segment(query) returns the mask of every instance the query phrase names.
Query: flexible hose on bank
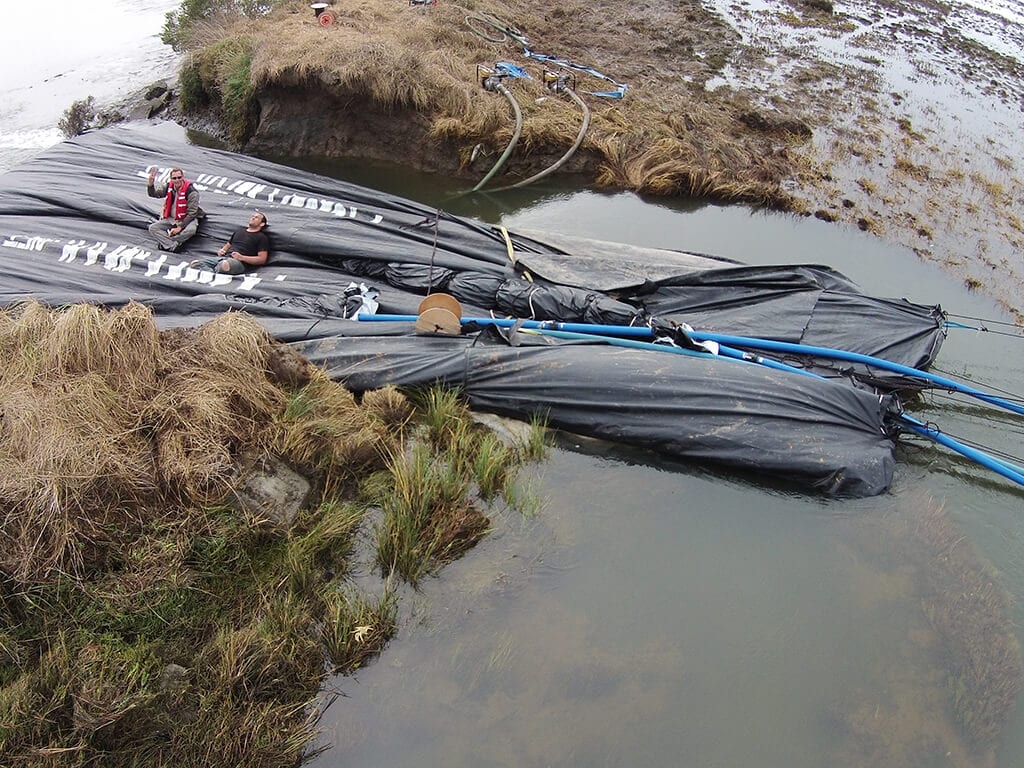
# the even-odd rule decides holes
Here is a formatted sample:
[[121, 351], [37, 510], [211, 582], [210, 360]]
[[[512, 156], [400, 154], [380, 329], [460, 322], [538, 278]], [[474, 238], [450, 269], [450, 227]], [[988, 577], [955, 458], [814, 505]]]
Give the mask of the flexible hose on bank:
[[589, 127], [591, 117], [589, 109], [583, 100], [569, 87], [563, 89], [579, 106], [583, 115], [583, 119], [579, 133], [574, 143], [564, 155], [552, 165], [528, 178], [511, 185], [492, 190], [490, 192], [497, 192], [524, 187], [553, 173], [563, 166], [575, 153], [581, 145]]
[[505, 96], [512, 106], [514, 111], [516, 120], [514, 133], [511, 139], [503, 153], [493, 167], [487, 174], [470, 192], [475, 192], [481, 190], [486, 184], [503, 166], [511, 155], [520, 137], [522, 126], [522, 113], [514, 97], [508, 89], [499, 83], [495, 89], [500, 93]]

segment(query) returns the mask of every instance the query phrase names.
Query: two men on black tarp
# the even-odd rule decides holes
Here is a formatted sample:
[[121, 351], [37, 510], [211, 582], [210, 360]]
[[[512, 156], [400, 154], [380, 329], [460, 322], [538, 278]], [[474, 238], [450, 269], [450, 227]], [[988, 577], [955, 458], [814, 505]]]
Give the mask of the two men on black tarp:
[[[158, 182], [156, 176], [157, 168], [150, 167], [147, 182], [147, 193], [150, 197], [165, 198], [161, 218], [149, 225], [149, 231], [156, 240], [159, 249], [175, 253], [197, 233], [199, 221], [206, 215], [200, 205], [199, 191], [192, 182], [185, 178], [181, 168], [171, 168], [168, 183]], [[257, 211], [250, 216], [247, 226], [236, 230], [231, 237], [217, 252], [217, 256], [198, 259], [190, 263], [192, 267], [236, 275], [245, 272], [247, 268], [260, 266], [266, 263], [269, 256], [269, 239], [265, 231], [269, 221], [264, 213]]]

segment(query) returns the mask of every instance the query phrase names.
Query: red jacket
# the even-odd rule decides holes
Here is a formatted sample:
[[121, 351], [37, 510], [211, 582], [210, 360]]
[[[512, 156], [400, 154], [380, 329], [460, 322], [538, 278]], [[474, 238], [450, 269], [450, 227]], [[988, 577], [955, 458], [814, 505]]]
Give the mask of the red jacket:
[[[172, 218], [178, 221], [184, 220], [187, 215], [187, 202], [188, 192], [191, 187], [191, 182], [184, 179], [176, 197], [173, 186], [168, 186], [164, 204], [162, 217], [165, 219]], [[173, 203], [174, 213], [173, 218], [171, 215]]]

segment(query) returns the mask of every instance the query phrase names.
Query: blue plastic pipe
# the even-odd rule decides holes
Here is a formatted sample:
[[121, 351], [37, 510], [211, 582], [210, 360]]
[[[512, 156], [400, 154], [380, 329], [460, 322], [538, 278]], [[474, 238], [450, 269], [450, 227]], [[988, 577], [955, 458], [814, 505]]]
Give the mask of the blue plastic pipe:
[[[828, 359], [859, 363], [923, 380], [948, 390], [965, 394], [1020, 415], [1024, 415], [1024, 406], [951, 379], [877, 357], [843, 350], [762, 339], [695, 331], [688, 331], [687, 335], [695, 341], [713, 341], [731, 348], [748, 348], [792, 354], [808, 355]], [[493, 318], [463, 318], [461, 322], [508, 327], [520, 323], [523, 328], [542, 329], [636, 338], [653, 338], [654, 331], [646, 326], [627, 326]], [[359, 315], [357, 319], [365, 321], [404, 321], [415, 322], [416, 315]]]
[[[596, 334], [575, 332], [545, 328], [525, 328], [526, 331], [557, 338], [576, 340], [599, 340], [610, 345], [663, 352], [669, 352], [705, 358], [714, 355], [709, 351], [692, 350], [664, 344], [659, 344]], [[824, 380], [822, 376], [790, 365], [758, 356], [722, 345], [718, 345], [719, 356], [736, 361], [749, 363]]]
[[[535, 329], [554, 330], [611, 336], [639, 338], [651, 338], [653, 334], [652, 328], [645, 326], [628, 326], [532, 320], [521, 320], [505, 318], [471, 317], [460, 320], [464, 324], [491, 325], [508, 328], [518, 323], [524, 328]], [[416, 322], [417, 315], [378, 314], [370, 315], [359, 314], [356, 318], [361, 321], [400, 322]]]
[[971, 459], [981, 465], [1013, 481], [1020, 485], [1024, 486], [1024, 469], [1015, 464], [1001, 460], [975, 448], [966, 445], [944, 434], [936, 428], [931, 427], [903, 412], [899, 418], [904, 427], [917, 434], [931, 439]]
[[697, 341], [712, 340], [724, 344], [770, 351], [808, 355], [830, 359], [859, 363], [924, 380], [946, 389], [968, 395], [1018, 414], [1024, 416], [1024, 406], [945, 377], [873, 356], [836, 349], [760, 339], [694, 331], [687, 334]]
[[[825, 378], [812, 372], [745, 352], [730, 345], [746, 346], [807, 354], [835, 359], [852, 360], [889, 369], [943, 382], [954, 391], [965, 391], [989, 402], [1003, 400], [951, 380], [878, 358], [839, 350], [717, 334], [690, 332], [689, 337], [699, 341], [714, 341], [719, 344], [719, 351], [724, 358], [817, 378]], [[522, 328], [557, 338], [598, 341], [616, 346], [701, 357], [710, 354], [667, 345], [635, 340], [653, 337], [653, 329], [643, 326], [622, 326], [495, 318], [463, 318], [462, 323], [511, 327], [519, 323]], [[932, 440], [1019, 484], [1024, 486], [1024, 469], [966, 445], [921, 422], [908, 414], [902, 413], [898, 419], [909, 431]], [[416, 315], [382, 315], [358, 315], [357, 320], [387, 322], [416, 322]], [[1004, 401], [1015, 412], [1024, 413], [1016, 404]]]
[[[963, 443], [903, 412], [898, 418], [905, 428], [914, 433], [932, 440], [1019, 484], [1024, 486], [1024, 468], [1000, 459]], [[528, 331], [563, 339], [598, 340], [616, 346], [705, 357], [709, 354], [666, 345], [598, 335], [536, 328]], [[720, 352], [726, 357], [736, 361], [763, 365], [776, 369], [820, 379], [825, 378], [814, 373], [776, 361], [758, 357], [752, 357], [747, 353], [719, 345]]]

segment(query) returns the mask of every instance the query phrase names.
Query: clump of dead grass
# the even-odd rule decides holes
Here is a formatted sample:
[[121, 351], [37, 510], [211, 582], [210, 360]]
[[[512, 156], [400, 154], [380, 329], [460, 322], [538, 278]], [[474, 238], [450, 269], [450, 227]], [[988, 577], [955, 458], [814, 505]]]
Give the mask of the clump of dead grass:
[[[740, 143], [723, 139], [710, 143], [691, 143], [672, 137], [662, 137], [650, 141], [641, 135], [609, 141], [602, 146], [604, 158], [596, 179], [597, 186], [626, 188], [657, 195], [685, 194], [690, 196], [752, 202], [763, 205], [786, 207], [790, 204], [788, 196], [780, 190], [778, 180], [760, 172], [746, 154], [748, 150]], [[746, 166], [751, 170], [737, 174], [737, 168]]]
[[[188, 71], [201, 79], [203, 94], [213, 95], [214, 110], [227, 114], [225, 96], [239, 90], [237, 81], [244, 78], [252, 92], [298, 88], [341, 116], [350, 104], [412, 122], [412, 131], [432, 140], [442, 155], [453, 152], [465, 174], [475, 173], [468, 160], [477, 144], [500, 152], [513, 128], [508, 102], [480, 87], [475, 68], [505, 59], [521, 63], [533, 76], [531, 80], [510, 79], [505, 82], [524, 112], [523, 138], [505, 170], [512, 175], [536, 174], [576, 143], [582, 118], [574, 103], [553, 96], [542, 86], [540, 63], [523, 59], [521, 46], [509, 40], [495, 44], [475, 35], [466, 23], [466, 16], [480, 12], [513, 19], [545, 51], [544, 39], [570, 60], [590, 61], [596, 52], [567, 34], [567, 20], [576, 18], [576, 9], [560, 7], [541, 14], [527, 5], [499, 6], [490, 1], [432, 6], [428, 11], [383, 0], [360, 0], [332, 9], [337, 23], [321, 28], [304, 2], [282, 3], [267, 17], [256, 21], [239, 18], [233, 26], [222, 17], [195, 25], [188, 39], [193, 53]], [[564, 168], [568, 172], [596, 172], [599, 185], [628, 188], [659, 195], [692, 195], [789, 208], [794, 199], [780, 191], [782, 180], [793, 175], [793, 161], [783, 147], [808, 140], [806, 125], [798, 134], [752, 129], [740, 119], [752, 107], [695, 89], [683, 100], [676, 91], [662, 92], [660, 76], [633, 83], [623, 103], [586, 97], [593, 119], [581, 146]], [[246, 123], [252, 111], [228, 119], [234, 133], [245, 133], [236, 143], [242, 148], [259, 126]], [[252, 52], [245, 71], [237, 66], [239, 45]], [[432, 159], [419, 153], [411, 160], [429, 168]], [[409, 146], [417, 146], [416, 137], [397, 130]], [[603, 89], [607, 83], [592, 83], [587, 87]]]
[[927, 182], [931, 176], [931, 172], [927, 166], [914, 163], [906, 157], [897, 157], [894, 162], [894, 168], [896, 172], [904, 174], [919, 182]]
[[[472, 80], [467, 80], [464, 71], [464, 57], [436, 42], [438, 30], [447, 28], [432, 14], [428, 18], [411, 8], [399, 7], [376, 0], [360, 0], [337, 14], [338, 22], [330, 28], [318, 28], [310, 14], [277, 14], [270, 24], [260, 25], [252, 67], [252, 82], [255, 87], [302, 84], [332, 96], [363, 96], [383, 110], [405, 108], [456, 116], [464, 115], [469, 111]], [[480, 51], [478, 46], [450, 37], [467, 53]]]
[[413, 408], [411, 403], [396, 387], [386, 386], [379, 389], [369, 391], [363, 394], [361, 405], [371, 419], [392, 429], [402, 431], [413, 415]]
[[[0, 476], [0, 504], [6, 521], [0, 533], [0, 568], [18, 580], [32, 581], [51, 570], [77, 574], [85, 568], [89, 550], [102, 545], [107, 527], [117, 525], [132, 528], [155, 489], [148, 438], [140, 428], [141, 407], [147, 401], [139, 395], [155, 385], [156, 337], [151, 325], [138, 322], [145, 309], [131, 304], [116, 316], [87, 307], [73, 307], [62, 313], [52, 312], [33, 302], [13, 307], [0, 314], [0, 346], [7, 354], [7, 364], [0, 371], [0, 399], [5, 403], [0, 458], [6, 470]], [[107, 506], [110, 498], [123, 499], [126, 506]]]
[[[393, 387], [363, 394], [361, 403], [299, 356], [275, 343], [257, 323], [243, 314], [226, 314], [197, 328], [158, 332], [147, 307], [134, 303], [113, 311], [81, 305], [54, 311], [31, 301], [0, 312], [0, 350], [9, 362], [0, 372], [3, 411], [0, 454], [8, 469], [0, 478], [0, 762], [28, 766], [63, 764], [234, 767], [297, 765], [315, 732], [318, 689], [327, 669], [349, 673], [379, 654], [396, 630], [396, 597], [388, 584], [377, 601], [347, 583], [356, 538], [369, 507], [356, 480], [402, 453], [413, 405]], [[238, 471], [278, 454], [308, 473], [320, 497], [284, 525], [272, 525], [228, 504]], [[434, 564], [453, 558], [485, 532], [447, 517], [435, 519], [422, 533]], [[426, 466], [437, 464], [425, 440], [420, 450]], [[474, 510], [468, 499], [452, 499], [453, 509]], [[459, 456], [458, 466], [472, 466], [472, 456]]]
[[413, 412], [408, 402], [394, 387], [378, 393], [367, 393], [364, 399], [370, 407], [359, 407], [353, 395], [333, 382], [321, 372], [317, 372], [307, 385], [293, 395], [283, 415], [283, 426], [276, 446], [279, 453], [307, 472], [322, 477], [328, 491], [336, 491], [339, 485], [360, 475], [386, 466], [387, 458], [400, 444], [404, 427]]
[[269, 444], [270, 428], [285, 402], [284, 394], [266, 378], [266, 358], [272, 339], [253, 321], [241, 315], [226, 315], [193, 332], [172, 332], [159, 336], [148, 309], [134, 302], [114, 312], [79, 304], [57, 312], [29, 302], [0, 314], [0, 346], [8, 352], [9, 364], [0, 371], [0, 391], [5, 407], [0, 457], [6, 469], [0, 478], [0, 506], [4, 511], [0, 567], [20, 582], [46, 581], [47, 574], [84, 575], [109, 546], [112, 531], [134, 531], [180, 503], [204, 504], [224, 496], [230, 486], [233, 463], [240, 451]]

